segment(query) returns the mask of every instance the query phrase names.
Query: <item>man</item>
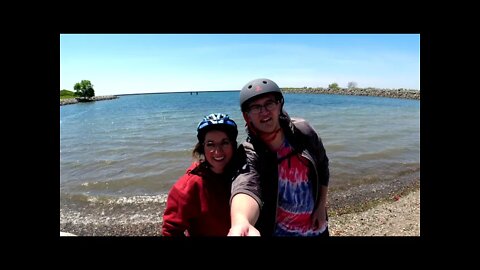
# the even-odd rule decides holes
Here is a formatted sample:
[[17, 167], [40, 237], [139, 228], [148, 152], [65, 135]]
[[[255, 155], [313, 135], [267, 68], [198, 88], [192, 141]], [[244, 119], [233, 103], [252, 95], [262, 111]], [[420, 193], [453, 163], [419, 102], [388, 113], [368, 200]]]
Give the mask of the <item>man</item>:
[[241, 164], [238, 175], [232, 183], [231, 206], [231, 227], [228, 236], [248, 236], [252, 235], [273, 236], [329, 236], [326, 205], [329, 177], [328, 158], [321, 140], [314, 129], [303, 119], [291, 119], [283, 108], [284, 102], [283, 94], [276, 83], [268, 79], [257, 79], [245, 84], [240, 93], [240, 104], [243, 115], [246, 122], [247, 140], [240, 145], [239, 150], [244, 153], [244, 160]]

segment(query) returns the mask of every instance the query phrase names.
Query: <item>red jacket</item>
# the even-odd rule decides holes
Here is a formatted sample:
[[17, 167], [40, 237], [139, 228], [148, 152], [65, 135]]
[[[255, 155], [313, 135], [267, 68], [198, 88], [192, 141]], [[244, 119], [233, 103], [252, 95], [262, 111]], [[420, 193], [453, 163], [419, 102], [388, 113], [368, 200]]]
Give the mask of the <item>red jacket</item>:
[[169, 192], [163, 218], [162, 231], [162, 236], [227, 236], [230, 226], [230, 207], [229, 202], [231, 191], [231, 179], [224, 175], [219, 175], [215, 174], [209, 170], [203, 170], [198, 167], [199, 162], [194, 162], [187, 170], [183, 176], [179, 178]]

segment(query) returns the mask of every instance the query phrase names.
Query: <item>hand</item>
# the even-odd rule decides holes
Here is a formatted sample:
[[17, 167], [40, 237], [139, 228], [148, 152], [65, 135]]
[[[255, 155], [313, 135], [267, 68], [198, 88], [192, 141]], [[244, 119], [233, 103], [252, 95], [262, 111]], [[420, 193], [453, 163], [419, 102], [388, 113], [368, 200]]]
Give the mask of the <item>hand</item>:
[[313, 229], [316, 230], [322, 230], [322, 231], [326, 228], [328, 224], [327, 225], [326, 215], [326, 211], [325, 207], [319, 207], [313, 214], [312, 219]]
[[232, 226], [229, 231], [228, 235], [226, 236], [260, 236], [260, 233], [253, 225], [249, 224], [242, 224], [240, 225]]

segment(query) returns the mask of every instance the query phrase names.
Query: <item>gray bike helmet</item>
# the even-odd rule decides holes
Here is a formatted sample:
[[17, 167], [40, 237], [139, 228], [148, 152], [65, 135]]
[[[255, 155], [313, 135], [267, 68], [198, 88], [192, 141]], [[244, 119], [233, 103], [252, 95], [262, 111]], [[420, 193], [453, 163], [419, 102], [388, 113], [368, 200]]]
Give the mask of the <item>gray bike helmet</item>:
[[248, 108], [247, 109], [248, 101], [254, 98], [268, 93], [272, 93], [276, 94], [277, 98], [283, 106], [284, 99], [281, 90], [276, 83], [271, 80], [264, 78], [259, 78], [261, 79], [256, 79], [249, 82], [241, 89], [240, 96], [240, 104], [242, 112], [246, 112]]

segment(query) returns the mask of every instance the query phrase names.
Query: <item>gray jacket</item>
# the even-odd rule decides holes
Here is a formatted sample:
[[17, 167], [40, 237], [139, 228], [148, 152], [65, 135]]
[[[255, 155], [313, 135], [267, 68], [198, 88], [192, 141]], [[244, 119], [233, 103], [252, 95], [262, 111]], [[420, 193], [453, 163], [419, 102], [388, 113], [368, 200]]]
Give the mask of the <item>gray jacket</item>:
[[[267, 236], [271, 236], [275, 228], [276, 213], [278, 196], [278, 166], [276, 153], [269, 150], [267, 146], [258, 138], [249, 134], [247, 141], [242, 143], [239, 147], [239, 160], [237, 176], [233, 179], [231, 198], [238, 193], [243, 193], [249, 195], [255, 199], [261, 208], [259, 219], [255, 225], [262, 235]], [[312, 182], [313, 193], [316, 207], [318, 206], [319, 199], [319, 185], [328, 186], [329, 180], [329, 160], [321, 140], [314, 129], [306, 120], [299, 118], [291, 118], [287, 117], [282, 117], [280, 123], [287, 139], [294, 149], [293, 154], [299, 154], [309, 160], [310, 173], [309, 178]]]

